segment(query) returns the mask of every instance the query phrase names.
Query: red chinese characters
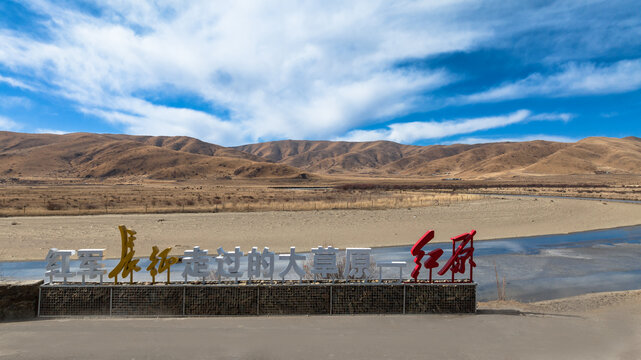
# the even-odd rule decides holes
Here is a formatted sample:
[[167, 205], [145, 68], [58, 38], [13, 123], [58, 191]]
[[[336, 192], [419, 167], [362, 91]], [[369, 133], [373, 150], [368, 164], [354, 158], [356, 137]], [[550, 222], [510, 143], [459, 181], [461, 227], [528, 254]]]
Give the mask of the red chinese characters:
[[[469, 282], [473, 282], [473, 269], [476, 265], [473, 259], [473, 254], [474, 250], [473, 243], [473, 238], [477, 231], [473, 230], [468, 233], [465, 233], [452, 238], [452, 255], [438, 273], [441, 276], [451, 270], [451, 282], [454, 282], [456, 273], [464, 274], [466, 269], [466, 263], [470, 264], [470, 275]], [[415, 257], [414, 261], [416, 265], [410, 276], [417, 281], [422, 265], [426, 268], [429, 269], [429, 282], [432, 282], [432, 269], [439, 267], [438, 259], [443, 255], [444, 251], [440, 248], [427, 252], [428, 258], [423, 265], [421, 262], [426, 253], [421, 249], [434, 238], [434, 231], [430, 230], [424, 234], [412, 248], [410, 253]], [[459, 247], [455, 245], [460, 242]]]
[[[428, 242], [434, 238], [434, 231], [430, 230], [424, 234], [420, 240], [412, 247], [411, 252], [412, 255], [415, 256], [414, 262], [417, 264], [411, 274], [411, 277], [416, 281], [419, 275], [421, 268], [421, 261], [425, 254], [425, 253], [422, 249]], [[428, 253], [429, 258], [424, 264], [425, 268], [429, 269], [429, 281], [432, 282], [432, 269], [440, 266], [436, 260], [443, 254], [443, 249], [436, 249]]]

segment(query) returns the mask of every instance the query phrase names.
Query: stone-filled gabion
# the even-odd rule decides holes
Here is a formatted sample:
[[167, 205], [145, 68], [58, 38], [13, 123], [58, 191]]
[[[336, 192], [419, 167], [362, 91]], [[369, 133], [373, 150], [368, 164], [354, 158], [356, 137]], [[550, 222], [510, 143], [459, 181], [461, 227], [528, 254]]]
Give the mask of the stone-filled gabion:
[[106, 287], [90, 287], [74, 286], [70, 287], [66, 286], [49, 287], [41, 286], [40, 303], [40, 316], [86, 316], [91, 315], [102, 316], [106, 316], [110, 315], [110, 288]]
[[319, 314], [330, 314], [330, 285], [274, 285], [272, 286], [261, 286], [259, 291], [260, 297], [259, 310], [262, 315]]
[[369, 314], [472, 313], [476, 312], [476, 284], [470, 283], [444, 284], [410, 283], [397, 284], [355, 283], [313, 283], [291, 284], [256, 284], [222, 285], [200, 284], [142, 285], [42, 286], [39, 307], [41, 316], [107, 315], [118, 316], [196, 316], [241, 315], [346, 314]]
[[195, 286], [185, 286], [185, 315], [189, 316], [194, 315], [258, 315], [258, 287], [254, 286]]
[[337, 285], [332, 288], [332, 314], [379, 314], [392, 313], [403, 314], [403, 286], [387, 285], [362, 285]]
[[134, 316], [139, 315], [146, 316], [153, 315], [157, 316], [162, 315], [183, 315], [183, 287], [173, 286], [121, 286], [119, 287], [113, 287], [112, 298], [112, 315]]
[[0, 281], [0, 322], [5, 321], [31, 319], [37, 317], [38, 305], [38, 301], [40, 285], [44, 282], [40, 280], [38, 281]]
[[406, 287], [406, 313], [474, 313], [476, 310], [476, 286], [454, 284], [442, 285], [438, 284], [420, 285], [407, 284]]

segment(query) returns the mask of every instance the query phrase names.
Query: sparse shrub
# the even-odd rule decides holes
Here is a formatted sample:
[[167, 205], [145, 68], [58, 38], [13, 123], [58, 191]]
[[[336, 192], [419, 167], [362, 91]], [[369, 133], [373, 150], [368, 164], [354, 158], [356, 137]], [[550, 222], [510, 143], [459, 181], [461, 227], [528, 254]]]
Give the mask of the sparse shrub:
[[52, 211], [62, 210], [63, 208], [63, 206], [61, 204], [50, 201], [48, 201], [45, 206], [47, 210]]

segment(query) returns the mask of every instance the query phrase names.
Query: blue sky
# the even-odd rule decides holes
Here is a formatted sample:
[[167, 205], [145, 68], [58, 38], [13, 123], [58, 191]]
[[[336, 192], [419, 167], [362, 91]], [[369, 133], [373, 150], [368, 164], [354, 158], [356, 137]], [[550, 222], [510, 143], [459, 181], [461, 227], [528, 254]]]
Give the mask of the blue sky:
[[90, 1], [0, 0], [0, 130], [55, 133], [87, 132], [190, 136], [226, 146], [282, 139], [339, 140], [361, 141], [386, 140], [409, 144], [470, 143], [542, 139], [571, 142], [589, 136], [641, 136], [641, 13], [636, 1], [373, 1], [132, 1]]

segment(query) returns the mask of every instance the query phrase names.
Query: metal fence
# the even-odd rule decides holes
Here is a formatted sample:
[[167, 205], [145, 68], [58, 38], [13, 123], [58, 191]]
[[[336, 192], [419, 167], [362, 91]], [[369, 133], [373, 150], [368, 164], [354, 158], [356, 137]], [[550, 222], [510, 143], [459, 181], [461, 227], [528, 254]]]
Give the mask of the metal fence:
[[450, 284], [423, 284], [419, 283], [373, 284], [362, 283], [348, 284], [304, 284], [291, 284], [212, 285], [200, 284], [148, 285], [42, 285], [39, 292], [38, 317], [96, 316], [207, 316], [228, 315], [357, 314], [472, 313], [476, 311], [476, 283]]

